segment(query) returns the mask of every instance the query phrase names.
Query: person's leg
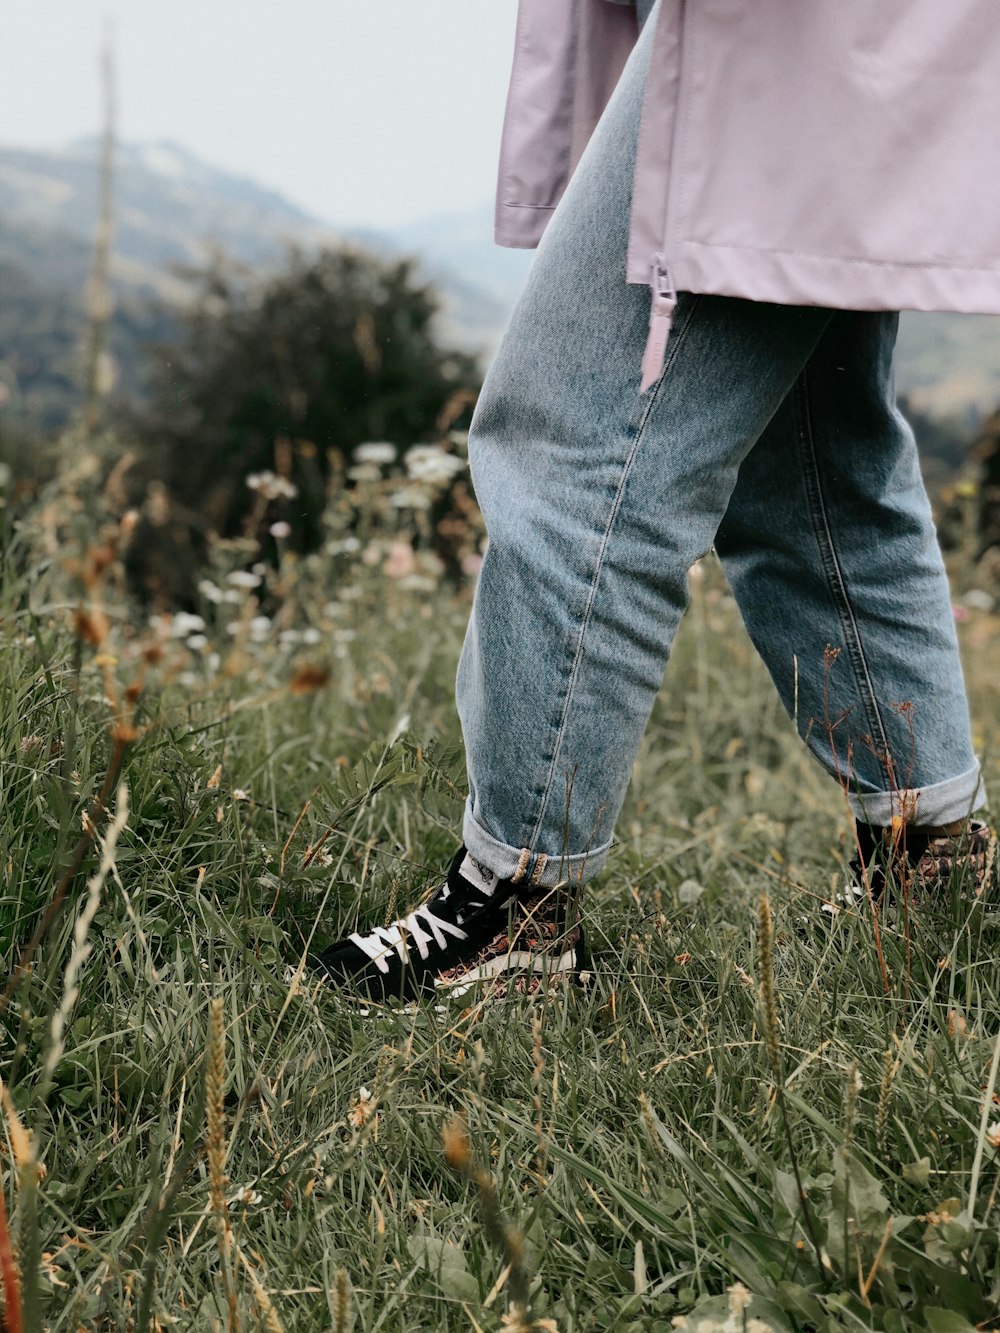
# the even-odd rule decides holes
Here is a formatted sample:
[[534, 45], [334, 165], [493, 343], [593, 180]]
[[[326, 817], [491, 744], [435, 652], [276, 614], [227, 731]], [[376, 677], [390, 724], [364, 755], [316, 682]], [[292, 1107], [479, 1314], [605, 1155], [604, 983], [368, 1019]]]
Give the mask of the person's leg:
[[473, 856], [500, 876], [544, 884], [596, 874], [606, 857], [634, 758], [687, 600], [687, 569], [712, 545], [741, 464], [792, 387], [831, 318], [830, 311], [764, 305], [724, 298], [682, 295], [660, 383], [640, 395], [639, 370], [647, 333], [648, 291], [623, 281], [635, 144], [649, 34], [647, 29], [550, 225], [483, 389], [470, 433], [471, 472], [490, 535], [457, 678], [457, 700], [465, 738], [469, 789], [463, 837]]
[[913, 434], [895, 404], [891, 364], [898, 317], [888, 313], [835, 313], [789, 396], [743, 465], [715, 544], [748, 629], [805, 741], [824, 767], [845, 785], [856, 819], [870, 825], [889, 826], [895, 815], [916, 826], [947, 826], [964, 819], [982, 798], [947, 581], [921, 476]]

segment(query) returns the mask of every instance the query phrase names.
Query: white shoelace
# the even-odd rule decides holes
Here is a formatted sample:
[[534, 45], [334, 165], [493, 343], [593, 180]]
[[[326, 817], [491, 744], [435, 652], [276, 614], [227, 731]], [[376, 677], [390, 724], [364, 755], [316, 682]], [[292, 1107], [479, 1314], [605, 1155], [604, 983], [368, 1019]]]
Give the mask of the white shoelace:
[[[467, 933], [458, 926], [434, 915], [429, 904], [416, 909], [404, 918], [386, 927], [377, 927], [366, 935], [352, 934], [349, 939], [370, 958], [383, 974], [389, 971], [388, 956], [394, 948], [403, 964], [407, 961], [409, 942], [415, 943], [422, 960], [426, 960], [429, 953], [428, 946], [432, 940], [441, 949], [446, 948], [445, 932], [459, 939], [467, 939]], [[430, 934], [424, 928], [424, 924], [430, 928]]]

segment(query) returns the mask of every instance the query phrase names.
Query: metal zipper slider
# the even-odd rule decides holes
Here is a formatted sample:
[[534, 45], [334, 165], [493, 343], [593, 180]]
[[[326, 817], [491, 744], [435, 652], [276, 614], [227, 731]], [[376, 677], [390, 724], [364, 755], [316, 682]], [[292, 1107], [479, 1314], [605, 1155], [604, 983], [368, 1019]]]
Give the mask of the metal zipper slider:
[[642, 364], [642, 375], [640, 392], [644, 392], [656, 382], [662, 373], [665, 361], [665, 354], [677, 301], [677, 296], [673, 286], [668, 267], [662, 255], [657, 255], [653, 266], [652, 283], [652, 301], [648, 336]]

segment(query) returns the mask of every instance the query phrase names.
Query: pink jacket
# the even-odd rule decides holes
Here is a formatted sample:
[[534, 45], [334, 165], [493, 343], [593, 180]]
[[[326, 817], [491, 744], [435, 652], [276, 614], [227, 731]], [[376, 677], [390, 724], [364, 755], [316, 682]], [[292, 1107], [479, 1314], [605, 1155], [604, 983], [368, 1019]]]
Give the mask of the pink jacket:
[[[857, 309], [908, 309], [1000, 313], [1000, 19], [995, 0], [660, 0], [640, 130], [625, 279], [652, 286], [650, 337], [643, 365], [643, 390], [659, 376], [677, 290], [728, 295], [769, 302]], [[496, 214], [496, 241], [504, 246], [535, 247], [614, 87], [638, 33], [634, 8], [620, 0], [519, 0], [516, 46], [502, 141]]]

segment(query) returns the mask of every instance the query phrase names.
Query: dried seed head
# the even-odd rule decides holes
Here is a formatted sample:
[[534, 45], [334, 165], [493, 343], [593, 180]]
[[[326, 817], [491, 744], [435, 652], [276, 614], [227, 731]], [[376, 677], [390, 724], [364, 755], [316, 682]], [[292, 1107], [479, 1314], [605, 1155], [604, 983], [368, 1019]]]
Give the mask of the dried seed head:
[[470, 1143], [464, 1123], [457, 1117], [447, 1123], [441, 1132], [446, 1162], [454, 1169], [467, 1174], [471, 1167], [472, 1156]]
[[337, 1272], [335, 1279], [335, 1294], [334, 1327], [335, 1333], [347, 1333], [351, 1311], [351, 1290], [349, 1278], [345, 1269], [341, 1268]]
[[31, 1133], [24, 1126], [22, 1122], [5, 1083], [0, 1080], [0, 1095], [15, 1163], [19, 1170], [37, 1167]]
[[781, 1054], [780, 1027], [774, 973], [773, 934], [773, 921], [769, 899], [766, 892], [761, 895], [759, 907], [759, 924], [758, 935], [760, 978], [760, 994], [762, 1007], [765, 1048], [769, 1065], [776, 1084], [781, 1085], [783, 1076]]
[[290, 690], [293, 695], [302, 695], [317, 691], [323, 688], [329, 683], [330, 673], [327, 667], [312, 663], [302, 663], [297, 668], [290, 683]]
[[889, 1106], [893, 1082], [898, 1069], [891, 1049], [886, 1049], [883, 1054], [883, 1069], [879, 1092], [875, 1124], [876, 1143], [880, 1151], [884, 1151], [887, 1131]]
[[107, 639], [110, 629], [108, 618], [102, 610], [95, 608], [79, 608], [74, 617], [74, 629], [78, 637], [86, 643], [93, 647], [99, 647]]

